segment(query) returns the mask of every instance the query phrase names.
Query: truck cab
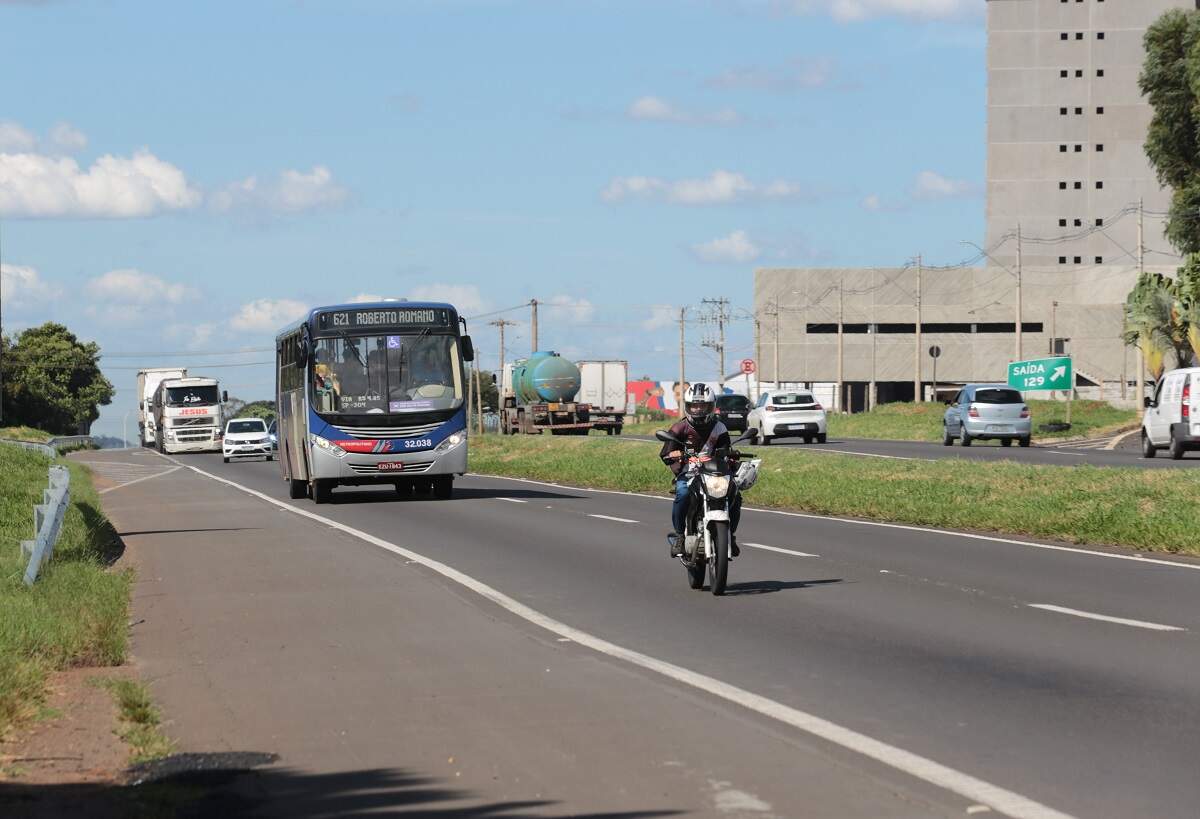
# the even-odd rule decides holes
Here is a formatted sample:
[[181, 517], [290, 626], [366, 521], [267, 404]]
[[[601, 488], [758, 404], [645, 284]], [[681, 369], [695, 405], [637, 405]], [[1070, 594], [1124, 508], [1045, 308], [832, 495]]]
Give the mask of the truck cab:
[[155, 397], [153, 410], [157, 434], [156, 446], [161, 453], [221, 451], [222, 446], [222, 401], [228, 398], [220, 393], [218, 380], [209, 378], [191, 377], [163, 380]]

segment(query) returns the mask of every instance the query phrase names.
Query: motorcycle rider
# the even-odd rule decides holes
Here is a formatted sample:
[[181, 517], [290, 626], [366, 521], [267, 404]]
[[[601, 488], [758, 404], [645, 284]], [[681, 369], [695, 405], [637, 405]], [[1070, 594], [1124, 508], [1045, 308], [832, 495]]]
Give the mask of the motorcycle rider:
[[[702, 382], [689, 385], [683, 396], [681, 419], [669, 428], [671, 436], [687, 443], [689, 448], [698, 455], [710, 454], [717, 449], [731, 449], [731, 440], [728, 430], [715, 414], [715, 396], [712, 389]], [[675, 497], [672, 510], [672, 523], [674, 531], [671, 550], [672, 558], [683, 554], [689, 492], [688, 488], [689, 466], [673, 442], [667, 441], [662, 448], [659, 456], [675, 475]], [[731, 556], [740, 555], [735, 536], [740, 518], [741, 496], [737, 493], [729, 510]], [[737, 462], [731, 451], [730, 462], [736, 469]]]

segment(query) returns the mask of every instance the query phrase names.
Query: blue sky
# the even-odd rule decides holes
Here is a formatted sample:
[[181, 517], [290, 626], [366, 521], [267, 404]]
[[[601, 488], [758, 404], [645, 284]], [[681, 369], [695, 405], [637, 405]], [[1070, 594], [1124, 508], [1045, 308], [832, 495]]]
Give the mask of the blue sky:
[[[119, 435], [123, 414], [134, 405], [134, 368], [180, 362], [221, 375], [233, 394], [249, 399], [270, 397], [270, 366], [210, 367], [267, 360], [269, 353], [226, 354], [270, 347], [273, 331], [302, 307], [367, 295], [445, 297], [469, 315], [540, 299], [542, 346], [579, 357], [626, 357], [634, 374], [668, 378], [678, 365], [672, 311], [719, 295], [748, 310], [756, 266], [894, 265], [919, 252], [936, 263], [965, 256], [959, 240], [982, 241], [985, 111], [983, 0], [764, 0], [340, 2], [158, 3], [0, 2], [0, 225], [6, 333], [53, 318], [101, 344], [118, 394], [95, 431]], [[689, 375], [716, 378], [715, 357], [699, 346], [705, 328], [691, 326]], [[480, 322], [471, 328], [488, 367], [496, 366], [496, 331]], [[741, 320], [730, 334], [731, 361], [752, 352], [751, 323]], [[510, 350], [528, 350], [527, 325], [509, 329]]]

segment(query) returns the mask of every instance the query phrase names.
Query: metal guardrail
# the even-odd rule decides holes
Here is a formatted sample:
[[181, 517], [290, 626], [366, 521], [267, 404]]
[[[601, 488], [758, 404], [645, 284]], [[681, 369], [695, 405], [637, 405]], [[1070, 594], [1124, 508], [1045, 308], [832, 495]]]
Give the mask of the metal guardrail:
[[40, 452], [48, 457], [54, 458], [62, 448], [92, 444], [95, 439], [91, 436], [62, 436], [52, 438], [46, 443], [33, 442], [4, 438], [0, 438], [0, 444], [9, 444]]
[[38, 452], [49, 458], [53, 458], [57, 456], [58, 452], [55, 448], [48, 444], [17, 440], [14, 439], [0, 438], [0, 444], [12, 445]]
[[43, 565], [50, 560], [61, 531], [63, 521], [69, 501], [69, 470], [64, 466], [49, 466], [49, 485], [43, 495], [43, 503], [34, 505], [34, 518], [35, 540], [21, 542], [22, 555], [30, 558], [24, 577], [25, 585], [33, 585]]

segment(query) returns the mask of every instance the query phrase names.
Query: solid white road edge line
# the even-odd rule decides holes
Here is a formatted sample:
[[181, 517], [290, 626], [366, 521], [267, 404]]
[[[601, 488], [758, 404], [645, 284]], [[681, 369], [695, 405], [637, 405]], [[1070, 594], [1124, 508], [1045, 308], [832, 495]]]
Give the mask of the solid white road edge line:
[[821, 556], [813, 554], [757, 543], [744, 542], [740, 545], [748, 547], [782, 553], [800, 557], [811, 557], [816, 558]]
[[1073, 819], [1069, 815], [1018, 794], [816, 716], [707, 676], [620, 646], [560, 622], [445, 564], [329, 518], [319, 515], [200, 469], [162, 456], [201, 475], [239, 490], [282, 509], [321, 523], [421, 565], [461, 585], [509, 612], [539, 627], [603, 654], [619, 659], [720, 698], [877, 761], [911, 776], [1018, 819]]
[[1185, 628], [1105, 615], [1049, 604], [1042, 604], [1028, 603], [1028, 607], [1084, 618], [1158, 631], [1166, 631], [1170, 632], [1187, 631]]
[[97, 494], [104, 494], [112, 491], [118, 489], [148, 480], [170, 474], [181, 468], [180, 466], [175, 466], [155, 474], [146, 476], [132, 480], [110, 487], [98, 491]]
[[[1200, 570], [1200, 563], [1193, 564], [1135, 555], [1129, 555], [987, 535], [880, 521], [873, 521], [771, 509], [743, 506], [743, 512], [752, 512], [856, 525], [887, 528], [975, 540], [1064, 552], [1084, 556], [1098, 557], [1195, 570]], [[572, 490], [646, 498], [670, 502], [670, 497], [644, 493], [591, 488], [513, 477], [480, 473], [467, 473], [475, 477], [506, 480]]]
[[528, 502], [526, 500], [514, 498], [504, 497], [495, 497], [494, 500], [523, 504]]
[[587, 514], [588, 517], [630, 524], [635, 524], [639, 522], [636, 520], [600, 514]]

